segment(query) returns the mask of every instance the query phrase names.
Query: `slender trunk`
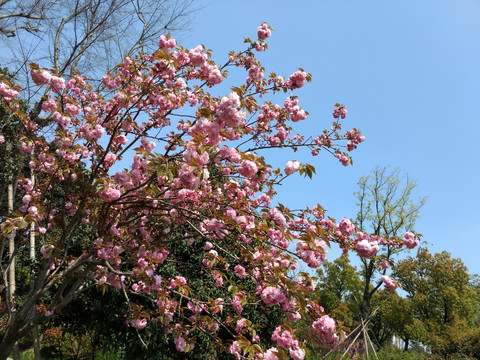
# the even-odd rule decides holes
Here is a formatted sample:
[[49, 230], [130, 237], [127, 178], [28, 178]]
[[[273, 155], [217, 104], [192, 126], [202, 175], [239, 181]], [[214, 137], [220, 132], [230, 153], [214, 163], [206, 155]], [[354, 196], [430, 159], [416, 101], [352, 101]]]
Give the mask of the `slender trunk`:
[[35, 325], [32, 329], [33, 345], [35, 360], [41, 360], [41, 352], [40, 354], [41, 346], [40, 348], [41, 343], [39, 334], [38, 329], [38, 325]]
[[[33, 345], [35, 360], [41, 360], [40, 347], [40, 338], [38, 330], [38, 325], [34, 325], [31, 333], [33, 341]], [[34, 261], [36, 257], [35, 248], [35, 224], [36, 223], [32, 222], [30, 228], [30, 259]], [[35, 176], [32, 169], [31, 179], [32, 185], [35, 185]], [[33, 281], [32, 284], [32, 290], [33, 288]]]
[[[10, 304], [12, 312], [15, 311], [15, 293], [16, 289], [15, 276], [15, 259], [14, 255], [15, 249], [15, 231], [9, 237], [9, 259], [11, 259], [10, 264], [8, 271], [9, 291], [9, 296]], [[13, 184], [8, 184], [8, 212], [10, 215], [13, 211]]]
[[13, 351], [13, 360], [20, 360], [20, 352], [18, 343], [19, 342], [15, 343]]
[[405, 338], [407, 339], [404, 339], [404, 351], [407, 351], [409, 346], [409, 338]]
[[[16, 312], [16, 308], [15, 295], [16, 290], [15, 267], [15, 233], [14, 231], [10, 237], [9, 235], [9, 255], [10, 263], [8, 271], [9, 292], [8, 296], [10, 301], [10, 316]], [[14, 194], [13, 184], [8, 184], [8, 213], [10, 214], [13, 212]], [[15, 342], [13, 345], [13, 356], [14, 360], [20, 360], [20, 354], [18, 344]]]
[[365, 269], [365, 282], [364, 286], [362, 303], [360, 309], [360, 316], [361, 320], [366, 321], [370, 314], [370, 307], [371, 299], [372, 295], [370, 287], [371, 283], [371, 279], [373, 272], [373, 267], [374, 265], [371, 259], [368, 263], [366, 262], [364, 263]]

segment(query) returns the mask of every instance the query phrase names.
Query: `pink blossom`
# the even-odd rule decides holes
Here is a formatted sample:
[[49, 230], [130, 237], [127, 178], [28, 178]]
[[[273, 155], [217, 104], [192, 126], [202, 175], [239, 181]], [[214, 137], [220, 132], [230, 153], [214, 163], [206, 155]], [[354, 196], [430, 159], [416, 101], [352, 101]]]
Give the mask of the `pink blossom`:
[[327, 315], [325, 315], [315, 321], [312, 325], [313, 328], [316, 332], [319, 338], [324, 344], [329, 345], [334, 345], [338, 342], [339, 338], [335, 333], [335, 321]]
[[178, 89], [183, 90], [187, 87], [187, 85], [184, 79], [180, 78], [179, 78], [175, 81], [175, 85]]
[[272, 208], [269, 210], [269, 214], [271, 218], [275, 223], [278, 226], [282, 228], [286, 228], [287, 225], [286, 220], [283, 214], [276, 208]]
[[299, 170], [300, 164], [300, 162], [296, 161], [288, 161], [286, 165], [284, 170], [286, 175], [290, 175], [294, 173]]
[[52, 99], [42, 102], [42, 110], [46, 112], [56, 110], [57, 106], [55, 101]]
[[229, 127], [239, 127], [246, 117], [246, 112], [237, 110], [240, 106], [240, 96], [235, 92], [233, 92], [226, 97], [222, 97], [218, 109], [216, 113], [218, 121], [222, 121], [226, 123]]
[[262, 79], [264, 75], [263, 72], [261, 72], [259, 67], [255, 65], [252, 65], [249, 70], [249, 76], [252, 81], [258, 81]]
[[312, 292], [315, 290], [316, 286], [316, 284], [314, 280], [312, 279], [308, 279], [308, 282], [303, 276], [299, 276], [296, 281], [297, 285], [300, 287]]
[[186, 340], [182, 337], [180, 336], [174, 339], [175, 346], [177, 350], [177, 351], [181, 352], [185, 352], [186, 346]]
[[80, 108], [75, 105], [67, 103], [65, 106], [67, 112], [73, 115], [78, 115], [80, 112], [81, 111]]
[[192, 190], [197, 189], [200, 183], [200, 182], [197, 175], [194, 173], [192, 167], [187, 164], [183, 164], [180, 169], [179, 174], [179, 176], [185, 188]]
[[177, 276], [175, 277], [175, 281], [178, 285], [182, 286], [187, 284], [187, 279], [186, 281], [185, 277], [181, 276]]
[[305, 111], [298, 106], [295, 106], [290, 114], [290, 119], [294, 122], [296, 122], [307, 119], [307, 115]]
[[197, 47], [189, 51], [190, 60], [194, 66], [199, 67], [203, 66], [205, 64], [208, 57], [207, 56], [203, 51], [203, 47], [199, 44]]
[[227, 351], [227, 352], [231, 354], [238, 360], [242, 359], [241, 358], [241, 351], [242, 351], [237, 341], [234, 341], [229, 347]]
[[161, 35], [159, 39], [159, 48], [163, 50], [164, 52], [169, 53], [176, 45], [176, 40], [172, 38], [168, 39], [167, 38], [166, 36], [162, 35]]
[[48, 258], [51, 254], [51, 252], [55, 249], [54, 245], [50, 244], [45, 244], [40, 248], [40, 252], [44, 258]]
[[18, 91], [14, 90], [4, 83], [0, 82], [0, 95], [2, 95], [6, 101], [9, 101], [16, 97], [18, 95]]
[[415, 235], [411, 232], [406, 232], [404, 235], [404, 239], [403, 243], [405, 244], [407, 248], [412, 249], [419, 245], [419, 240], [417, 239], [415, 239]]
[[237, 321], [235, 330], [236, 332], [240, 332], [245, 326], [245, 325], [248, 320], [246, 318], [242, 318]]
[[239, 295], [235, 295], [234, 299], [231, 301], [233, 309], [239, 314], [241, 314], [243, 311], [243, 307], [241, 301], [242, 300], [240, 296]]
[[101, 191], [100, 190], [99, 196], [105, 201], [112, 201], [116, 200], [120, 197], [121, 193], [118, 189], [112, 187], [108, 187], [108, 188]]
[[65, 89], [65, 82], [64, 78], [55, 76], [52, 76], [50, 80], [50, 84], [54, 92], [58, 93]]
[[381, 260], [377, 266], [380, 270], [384, 270], [390, 268], [390, 263], [385, 259]]
[[394, 290], [399, 287], [398, 286], [395, 282], [394, 280], [389, 277], [383, 274], [381, 278], [385, 285], [385, 288], [393, 290]]
[[49, 83], [52, 76], [51, 74], [44, 70], [38, 69], [31, 69], [30, 73], [32, 78], [32, 79], [36, 85], [40, 86], [45, 85]]
[[[289, 349], [289, 353], [293, 360], [303, 360], [305, 357], [305, 351], [299, 347], [298, 346], [292, 347]], [[297, 343], [298, 343], [298, 341], [294, 341]]]
[[274, 287], [269, 286], [264, 289], [261, 294], [261, 297], [265, 304], [269, 306], [273, 306], [283, 302], [286, 300], [286, 297], [280, 288]]
[[219, 68], [215, 65], [211, 65], [210, 64], [206, 65], [202, 65], [202, 73], [205, 78], [212, 84], [218, 84], [222, 82], [224, 78], [223, 77], [221, 73]]
[[338, 226], [338, 228], [342, 234], [348, 236], [352, 235], [355, 231], [355, 227], [351, 222], [349, 219], [343, 218], [337, 226]]
[[349, 165], [350, 161], [350, 160], [347, 156], [337, 153], [336, 156], [342, 164], [342, 165], [347, 166]]
[[276, 354], [277, 353], [277, 349], [275, 348], [269, 348], [263, 355], [263, 360], [279, 360], [279, 359]]
[[115, 163], [117, 157], [116, 156], [114, 153], [109, 153], [105, 155], [104, 161], [104, 165], [107, 170]]
[[356, 250], [359, 256], [366, 258], [372, 258], [379, 250], [378, 242], [374, 241], [370, 242], [370, 241], [365, 239], [357, 243], [356, 248]]
[[341, 117], [343, 119], [345, 118], [347, 114], [347, 110], [345, 106], [341, 105], [337, 106], [335, 106], [333, 114], [333, 116], [336, 120], [337, 119]]
[[260, 52], [265, 51], [265, 47], [263, 46], [258, 42], [256, 42], [255, 45], [255, 49]]
[[306, 80], [307, 74], [303, 71], [298, 71], [290, 75], [290, 76], [286, 83], [286, 86], [291, 90], [300, 88], [304, 86], [306, 82]]
[[47, 230], [46, 228], [42, 227], [37, 227], [37, 231], [41, 234], [45, 234]]
[[4, 143], [5, 141], [5, 139], [3, 135], [1, 133], [0, 136], [0, 144]]
[[244, 160], [238, 168], [239, 173], [244, 176], [251, 179], [255, 179], [258, 171], [258, 168], [255, 162], [250, 160]]
[[271, 338], [272, 340], [277, 342], [278, 346], [285, 348], [290, 348], [294, 339], [292, 335], [288, 330], [283, 330], [280, 326], [275, 329], [275, 330]]
[[318, 268], [326, 258], [326, 254], [327, 252], [325, 248], [326, 244], [324, 240], [314, 240], [315, 247], [311, 249], [309, 245], [306, 242], [302, 241], [297, 242], [296, 248], [298, 256], [304, 261], [306, 262], [309, 267], [314, 268]]
[[257, 35], [259, 40], [264, 40], [271, 36], [271, 31], [269, 27], [266, 23], [262, 23], [257, 29]]
[[36, 216], [38, 214], [38, 210], [36, 206], [30, 206], [28, 209], [28, 213], [33, 216]]
[[234, 271], [236, 276], [242, 279], [246, 277], [246, 274], [244, 266], [238, 265], [236, 267], [235, 265]]
[[215, 284], [213, 284], [217, 287], [221, 287], [223, 284], [223, 279], [222, 277], [218, 277], [215, 281]]

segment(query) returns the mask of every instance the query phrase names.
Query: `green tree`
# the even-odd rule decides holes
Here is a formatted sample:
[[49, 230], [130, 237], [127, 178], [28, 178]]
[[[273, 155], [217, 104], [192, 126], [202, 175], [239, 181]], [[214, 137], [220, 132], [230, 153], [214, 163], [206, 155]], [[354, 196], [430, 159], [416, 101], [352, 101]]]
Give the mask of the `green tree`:
[[[391, 171], [386, 167], [377, 167], [367, 176], [361, 177], [358, 183], [359, 189], [355, 194], [357, 198], [359, 208], [356, 219], [358, 226], [362, 232], [367, 232], [388, 240], [401, 236], [404, 232], [413, 230], [416, 221], [419, 215], [419, 211], [426, 201], [425, 197], [415, 202], [412, 198], [412, 193], [417, 186], [417, 182], [402, 174], [401, 170], [397, 168]], [[371, 310], [371, 301], [372, 297], [382, 284], [382, 280], [376, 280], [375, 276], [379, 261], [385, 260], [392, 264], [394, 255], [403, 249], [395, 246], [387, 246], [384, 252], [372, 258], [360, 257], [362, 264], [361, 272], [363, 280], [363, 292], [360, 302], [360, 317], [365, 320], [369, 317]], [[385, 274], [385, 269], [380, 273]]]
[[317, 270], [318, 283], [315, 294], [324, 308], [326, 313], [332, 313], [335, 319], [341, 321], [348, 327], [353, 326], [353, 319], [357, 318], [356, 300], [361, 294], [362, 287], [360, 276], [356, 267], [351, 264], [348, 255], [343, 255], [331, 262], [325, 261], [322, 268]]
[[476, 286], [461, 259], [451, 257], [450, 253], [444, 251], [440, 253], [432, 254], [425, 248], [420, 248], [416, 257], [410, 257], [399, 262], [395, 269], [395, 275], [402, 285], [411, 304], [413, 319], [416, 323], [416, 327], [424, 330], [416, 333], [412, 332], [414, 322], [405, 325], [401, 331], [412, 339], [420, 341], [430, 347], [432, 354], [444, 357], [455, 358], [469, 356], [476, 359], [480, 355], [478, 344], [480, 337], [478, 318], [480, 305]]

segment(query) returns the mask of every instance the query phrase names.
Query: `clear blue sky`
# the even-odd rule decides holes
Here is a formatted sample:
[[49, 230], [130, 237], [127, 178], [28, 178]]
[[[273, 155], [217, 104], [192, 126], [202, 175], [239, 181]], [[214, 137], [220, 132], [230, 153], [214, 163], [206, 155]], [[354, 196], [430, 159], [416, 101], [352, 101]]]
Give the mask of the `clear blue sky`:
[[[313, 181], [293, 176], [279, 190], [278, 201], [295, 208], [321, 203], [334, 218], [348, 217], [354, 218], [356, 214], [354, 193], [358, 178], [369, 173], [375, 166], [398, 166], [419, 182], [416, 196], [429, 196], [415, 230], [422, 233], [432, 251], [448, 250], [454, 257], [460, 257], [472, 273], [480, 273], [478, 254], [480, 247], [480, 162], [477, 151], [480, 132], [480, 0], [404, 0], [392, 1], [376, 0], [242, 1], [202, 0], [197, 3], [205, 7], [195, 13], [191, 32], [179, 39], [184, 47], [193, 47], [200, 43], [214, 50], [214, 59], [223, 62], [229, 49], [241, 50], [243, 37], [256, 37], [256, 29], [264, 20], [275, 28], [266, 53], [261, 57], [268, 72], [273, 71], [287, 76], [300, 67], [313, 74], [313, 81], [298, 92], [301, 104], [311, 115], [301, 126], [304, 132], [315, 134], [330, 124], [333, 105], [337, 102], [344, 103], [349, 111], [345, 127], [359, 127], [367, 139], [354, 154], [354, 167], [345, 168], [325, 153], [309, 161], [317, 167], [317, 176]], [[280, 166], [295, 156], [287, 152], [280, 154], [263, 154]]]

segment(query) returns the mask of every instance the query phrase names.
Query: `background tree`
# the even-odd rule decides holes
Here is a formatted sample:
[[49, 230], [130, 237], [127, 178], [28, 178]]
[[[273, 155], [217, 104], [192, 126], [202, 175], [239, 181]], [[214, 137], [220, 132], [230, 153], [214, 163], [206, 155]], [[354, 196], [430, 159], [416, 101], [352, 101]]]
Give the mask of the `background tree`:
[[319, 299], [319, 303], [324, 307], [326, 313], [332, 314], [335, 319], [344, 323], [348, 328], [353, 328], [355, 320], [358, 320], [358, 300], [361, 295], [362, 285], [360, 275], [356, 267], [351, 265], [349, 257], [345, 254], [331, 262], [327, 260], [321, 268], [317, 270], [316, 274], [318, 283], [315, 292], [315, 296]]
[[[402, 331], [410, 335], [412, 340], [420, 341], [431, 349], [432, 354], [441, 356], [443, 358], [469, 356], [473, 358], [478, 358], [478, 343], [480, 336], [478, 318], [480, 307], [477, 290], [467, 269], [460, 259], [451, 257], [449, 253], [444, 251], [432, 255], [427, 248], [420, 248], [416, 257], [410, 257], [399, 262], [395, 269], [395, 275], [401, 283], [410, 303], [414, 322], [405, 325]], [[413, 324], [418, 328], [423, 329], [421, 332], [413, 333]]]
[[4, 44], [4, 50], [0, 61], [9, 65], [10, 71], [16, 75], [15, 79], [24, 89], [23, 96], [32, 97], [39, 89], [30, 85], [28, 64], [33, 62], [52, 70], [68, 79], [79, 71], [91, 80], [100, 80], [103, 75], [117, 65], [123, 57], [141, 51], [152, 51], [158, 43], [158, 37], [163, 33], [184, 30], [188, 25], [193, 4], [193, 0], [78, 0], [66, 2], [62, 1], [32, 0], [23, 1], [15, 0], [0, 1], [0, 35], [0, 39]]
[[393, 256], [406, 247], [396, 246], [394, 242], [389, 243], [389, 241], [407, 232], [414, 230], [414, 224], [419, 215], [419, 211], [426, 201], [426, 198], [420, 198], [417, 202], [412, 199], [412, 192], [418, 186], [415, 180], [403, 175], [399, 169], [390, 170], [385, 167], [377, 167], [367, 176], [361, 177], [358, 183], [359, 189], [355, 194], [358, 201], [357, 205], [359, 208], [356, 219], [359, 229], [363, 232], [369, 232], [375, 235], [378, 239], [383, 238], [387, 245], [382, 252], [373, 257], [360, 257], [362, 264], [363, 292], [359, 311], [361, 319], [367, 319], [371, 310], [371, 301], [373, 294], [382, 286], [382, 281], [375, 278], [375, 274], [378, 270], [384, 276], [387, 268], [379, 268], [380, 261], [386, 261], [389, 265], [393, 265]]

